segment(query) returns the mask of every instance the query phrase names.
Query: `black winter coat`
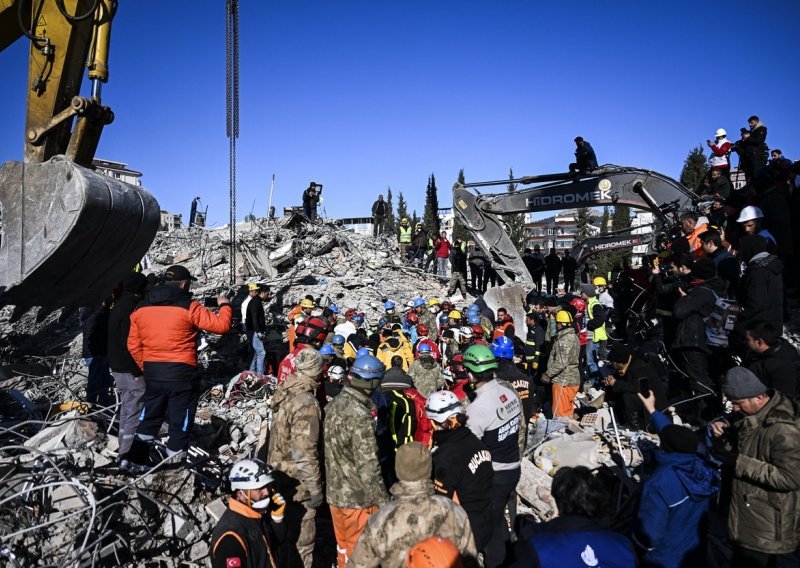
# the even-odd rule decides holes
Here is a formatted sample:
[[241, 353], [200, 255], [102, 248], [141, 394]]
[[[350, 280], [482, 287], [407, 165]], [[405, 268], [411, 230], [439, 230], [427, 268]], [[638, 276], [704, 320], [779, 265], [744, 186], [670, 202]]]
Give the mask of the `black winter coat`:
[[763, 124], [751, 130], [748, 138], [739, 141], [739, 145], [742, 147], [743, 159], [746, 155], [746, 160], [756, 168], [766, 165], [768, 152], [766, 143], [767, 129]]
[[545, 272], [549, 275], [557, 275], [561, 272], [562, 266], [562, 261], [555, 253], [551, 253], [545, 257]]
[[782, 278], [783, 262], [775, 256], [766, 253], [762, 253], [755, 256], [748, 265], [742, 278], [737, 296], [742, 308], [740, 316], [740, 322], [768, 322], [774, 325], [776, 330], [781, 330], [783, 323], [783, 282]]
[[451, 252], [451, 261], [452, 269], [454, 272], [467, 273], [467, 256], [465, 252], [459, 248], [454, 247]]
[[529, 376], [522, 371], [510, 360], [500, 360], [498, 367], [495, 372], [497, 378], [507, 381], [512, 385], [519, 395], [521, 400], [524, 419], [526, 423], [530, 420], [534, 410], [531, 380]]
[[714, 261], [717, 271], [717, 275], [725, 281], [727, 286], [728, 297], [735, 295], [738, 289], [740, 276], [740, 266], [739, 262], [733, 255], [723, 248], [719, 248], [709, 256]]
[[779, 339], [775, 345], [771, 346], [763, 353], [750, 353], [745, 363], [748, 369], [754, 373], [765, 385], [778, 391], [790, 398], [796, 398], [800, 393], [797, 380], [800, 369], [800, 355], [795, 347], [783, 339]]
[[142, 372], [127, 349], [127, 341], [130, 328], [130, 316], [138, 304], [140, 297], [125, 290], [108, 315], [108, 360], [111, 371], [121, 373], [129, 373], [135, 376], [141, 376]]
[[673, 348], [694, 348], [709, 351], [706, 344], [705, 323], [704, 319], [710, 315], [716, 303], [715, 294], [720, 297], [725, 297], [726, 284], [721, 278], [716, 276], [701, 283], [675, 302], [673, 309], [673, 318], [678, 322], [678, 326], [673, 344]]
[[245, 324], [247, 329], [256, 333], [262, 333], [266, 331], [266, 322], [263, 307], [263, 302], [260, 296], [258, 295], [252, 297], [247, 306]]
[[80, 308], [79, 315], [83, 335], [82, 354], [84, 358], [107, 355], [108, 349], [108, 332], [109, 310], [104, 306], [96, 308]]

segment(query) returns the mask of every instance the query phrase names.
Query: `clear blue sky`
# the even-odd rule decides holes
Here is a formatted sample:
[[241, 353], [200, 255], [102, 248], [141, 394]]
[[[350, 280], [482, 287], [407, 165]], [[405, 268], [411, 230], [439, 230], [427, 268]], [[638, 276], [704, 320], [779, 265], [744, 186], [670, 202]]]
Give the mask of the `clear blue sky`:
[[[582, 135], [594, 145], [600, 162], [650, 168], [677, 177], [687, 152], [724, 126], [734, 140], [749, 115], [758, 114], [769, 128], [768, 143], [794, 159], [800, 158], [800, 121], [797, 26], [800, 2], [592, 1], [559, 2], [527, 1], [241, 1], [241, 135], [239, 141], [239, 219], [254, 207], [259, 216], [266, 211], [271, 174], [276, 174], [275, 206], [297, 204], [310, 179], [324, 184], [324, 206], [329, 216], [367, 216], [375, 196], [390, 186], [421, 213], [428, 174], [436, 173], [440, 204], [447, 204], [458, 170], [463, 167], [468, 181], [505, 178], [511, 166], [517, 176], [563, 171], [573, 156], [575, 135]], [[112, 35], [111, 80], [104, 88], [104, 103], [115, 109], [116, 121], [105, 130], [97, 156], [124, 162], [144, 173], [143, 183], [168, 211], [187, 213], [191, 199], [198, 194], [209, 206], [209, 221], [219, 225], [228, 219], [228, 159], [225, 132], [225, 0], [121, 0]], [[22, 39], [0, 54], [3, 87], [0, 108], [0, 160], [22, 159], [28, 42]]]

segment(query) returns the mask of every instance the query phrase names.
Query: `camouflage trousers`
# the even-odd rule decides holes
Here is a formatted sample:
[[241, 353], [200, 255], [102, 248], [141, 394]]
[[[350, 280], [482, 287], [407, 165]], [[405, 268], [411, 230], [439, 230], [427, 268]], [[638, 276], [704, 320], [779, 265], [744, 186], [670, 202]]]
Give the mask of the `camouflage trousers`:
[[313, 557], [316, 532], [315, 522], [316, 510], [306, 508], [300, 503], [289, 503], [284, 517], [287, 528], [286, 538], [281, 546], [282, 565], [293, 568], [298, 567], [311, 568], [313, 561]]

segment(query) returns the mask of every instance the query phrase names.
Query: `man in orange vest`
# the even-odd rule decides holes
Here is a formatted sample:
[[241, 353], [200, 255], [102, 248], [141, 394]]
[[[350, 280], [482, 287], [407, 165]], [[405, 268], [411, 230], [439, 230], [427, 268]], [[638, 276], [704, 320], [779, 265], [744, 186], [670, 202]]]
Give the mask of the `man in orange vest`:
[[699, 223], [700, 216], [693, 212], [687, 212], [680, 217], [681, 231], [689, 243], [689, 248], [691, 253], [696, 259], [704, 256], [705, 254], [702, 248], [702, 243], [698, 236], [708, 230], [708, 226], [707, 222]]
[[304, 320], [310, 318], [314, 307], [313, 297], [307, 296], [287, 314], [287, 318], [289, 325], [287, 336], [289, 344], [290, 351], [293, 351], [295, 346], [296, 332], [296, 327]]
[[499, 337], [514, 337], [514, 326], [512, 317], [508, 314], [506, 309], [501, 307], [497, 311], [497, 320], [494, 327], [492, 338], [493, 340]]

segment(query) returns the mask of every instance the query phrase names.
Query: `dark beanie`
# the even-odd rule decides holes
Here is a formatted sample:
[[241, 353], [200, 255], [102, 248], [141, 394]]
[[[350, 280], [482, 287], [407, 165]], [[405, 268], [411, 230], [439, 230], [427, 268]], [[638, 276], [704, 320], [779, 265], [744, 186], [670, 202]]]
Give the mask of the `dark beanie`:
[[757, 396], [766, 392], [767, 388], [752, 371], [744, 367], [736, 366], [727, 371], [722, 388], [723, 394], [730, 400], [740, 400]]
[[693, 454], [697, 452], [698, 442], [696, 434], [688, 428], [673, 424], [669, 424], [662, 429], [659, 435], [660, 439], [661, 449], [666, 452]]
[[632, 354], [628, 346], [620, 344], [618, 345], [614, 345], [611, 349], [608, 356], [609, 361], [613, 363], [627, 363]]
[[716, 274], [716, 266], [713, 260], [707, 257], [703, 257], [695, 262], [692, 267], [691, 274], [692, 277], [700, 280], [707, 280], [713, 278]]
[[134, 294], [142, 294], [148, 284], [148, 278], [143, 274], [139, 272], [128, 272], [123, 279], [123, 289]]
[[754, 256], [760, 253], [767, 251], [767, 240], [763, 237], [759, 235], [748, 235], [740, 238], [738, 244], [739, 258], [745, 263], [749, 263]]

